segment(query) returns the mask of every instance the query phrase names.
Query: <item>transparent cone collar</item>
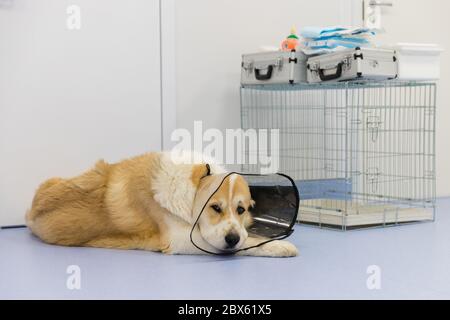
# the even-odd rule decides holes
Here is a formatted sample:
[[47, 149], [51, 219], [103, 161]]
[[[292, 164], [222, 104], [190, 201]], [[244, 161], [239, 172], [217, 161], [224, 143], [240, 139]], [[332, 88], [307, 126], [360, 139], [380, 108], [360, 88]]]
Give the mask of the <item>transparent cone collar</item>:
[[[231, 172], [231, 173], [211, 175], [202, 178], [195, 197], [193, 209], [193, 217], [195, 220], [191, 232], [190, 237], [192, 244], [202, 251], [213, 254], [233, 254], [240, 251], [256, 247], [274, 240], [284, 239], [290, 235], [293, 231], [293, 227], [296, 221], [299, 207], [299, 196], [297, 188], [293, 180], [289, 177], [283, 174], [271, 174], [267, 175], [253, 174], [246, 174]], [[221, 251], [206, 245], [200, 238], [200, 234], [194, 231], [197, 227], [200, 219], [213, 196], [218, 192], [225, 180], [233, 174], [241, 175], [246, 181], [250, 190], [251, 196], [255, 203], [250, 212], [254, 222], [246, 228], [250, 238], [258, 239], [251, 242], [251, 246], [244, 245], [233, 250]]]

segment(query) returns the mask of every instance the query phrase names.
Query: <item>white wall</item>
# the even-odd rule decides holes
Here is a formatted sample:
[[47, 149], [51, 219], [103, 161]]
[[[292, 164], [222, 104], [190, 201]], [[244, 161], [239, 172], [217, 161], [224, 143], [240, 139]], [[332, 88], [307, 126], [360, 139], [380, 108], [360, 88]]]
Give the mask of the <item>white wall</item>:
[[177, 52], [176, 61], [177, 83], [177, 126], [191, 129], [195, 120], [203, 120], [205, 127], [212, 127], [220, 129], [240, 127], [239, 91], [241, 54], [259, 51], [260, 46], [267, 45], [278, 46], [289, 33], [292, 24], [299, 26], [317, 24], [335, 24], [340, 22], [340, 5], [346, 1], [329, 0], [311, 1], [287, 0], [176, 0], [176, 42]]
[[[159, 150], [161, 146], [160, 66], [159, 35], [159, 0], [75, 0], [11, 0], [12, 6], [0, 6], [0, 225], [18, 223], [23, 223], [24, 214], [39, 183], [52, 176], [73, 176], [89, 168], [101, 157], [110, 162], [151, 150]], [[81, 9], [81, 30], [69, 31], [66, 26], [66, 7], [71, 4], [77, 4]]]
[[[159, 39], [158, 0], [75, 0], [11, 0], [12, 6], [0, 6], [0, 224], [22, 222], [23, 214], [38, 183], [49, 176], [75, 174], [89, 166], [98, 158], [103, 157], [110, 161], [160, 147]], [[195, 120], [203, 120], [205, 127], [235, 128], [240, 126], [239, 101], [239, 86], [241, 54], [258, 50], [260, 45], [277, 45], [287, 35], [292, 24], [296, 26], [345, 23], [349, 20], [346, 0], [175, 0], [176, 74], [177, 126], [191, 129]], [[384, 24], [388, 32], [379, 39], [387, 43], [412, 41], [441, 43], [447, 50], [442, 57], [442, 77], [438, 90], [437, 147], [438, 196], [450, 195], [450, 150], [447, 146], [450, 139], [450, 130], [446, 120], [450, 118], [450, 109], [446, 107], [450, 98], [450, 39], [446, 33], [450, 28], [450, 2], [446, 0], [393, 0], [395, 7], [385, 10]], [[75, 32], [66, 30], [66, 7], [70, 4], [79, 4], [82, 10], [82, 29]]]
[[438, 196], [450, 196], [450, 127], [448, 123], [450, 116], [450, 39], [448, 33], [450, 29], [450, 1], [446, 0], [393, 0], [394, 6], [383, 10], [383, 24], [387, 32], [378, 36], [380, 43], [413, 42], [437, 43], [442, 45], [446, 50], [441, 57], [441, 79], [438, 83], [437, 92], [437, 121], [436, 125], [437, 179], [437, 192]]
[[[177, 126], [192, 129], [194, 120], [203, 120], [204, 126], [225, 129], [240, 127], [239, 92], [241, 54], [256, 51], [262, 45], [277, 45], [287, 35], [292, 24], [296, 24], [298, 28], [307, 25], [330, 25], [351, 20], [358, 21], [362, 11], [353, 8], [353, 17], [347, 17], [347, 1], [325, 0], [243, 0], [239, 1], [221, 0], [176, 0], [176, 39], [177, 51], [176, 56], [177, 90]], [[447, 146], [450, 139], [450, 129], [446, 122], [450, 117], [450, 110], [447, 106], [450, 98], [450, 58], [450, 37], [446, 34], [450, 27], [450, 2], [446, 0], [393, 0], [394, 8], [385, 10], [384, 23], [388, 33], [379, 37], [380, 41], [387, 43], [396, 42], [431, 42], [440, 43], [447, 49], [442, 58], [442, 77], [438, 90], [437, 156], [437, 190], [439, 196], [450, 196], [450, 150]]]

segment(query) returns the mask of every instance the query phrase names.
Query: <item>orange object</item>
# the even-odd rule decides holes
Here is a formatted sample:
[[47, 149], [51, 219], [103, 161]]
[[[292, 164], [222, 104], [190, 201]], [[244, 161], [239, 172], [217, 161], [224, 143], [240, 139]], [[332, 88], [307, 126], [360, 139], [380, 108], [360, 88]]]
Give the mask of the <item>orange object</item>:
[[289, 51], [297, 49], [296, 48], [299, 44], [299, 39], [297, 35], [296, 34], [296, 28], [293, 26], [291, 29], [290, 35], [281, 43], [281, 50], [285, 51]]
[[299, 43], [299, 39], [289, 38], [283, 41], [281, 45], [281, 49], [284, 51], [288, 51], [295, 50]]

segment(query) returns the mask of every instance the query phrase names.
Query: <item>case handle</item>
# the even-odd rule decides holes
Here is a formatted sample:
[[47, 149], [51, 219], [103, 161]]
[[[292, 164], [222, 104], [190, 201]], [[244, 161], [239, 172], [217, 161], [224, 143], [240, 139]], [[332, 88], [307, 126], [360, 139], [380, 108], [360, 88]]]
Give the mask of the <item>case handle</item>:
[[326, 70], [331, 70], [329, 69], [325, 69], [319, 68], [318, 72], [320, 77], [321, 81], [327, 81], [337, 79], [341, 77], [342, 73], [343, 62], [340, 62], [336, 67], [336, 72], [333, 74], [325, 75], [324, 72]]
[[257, 80], [267, 80], [271, 79], [273, 71], [274, 66], [273, 65], [269, 65], [265, 74], [261, 74], [260, 71], [262, 69], [259, 69], [255, 68], [255, 76]]

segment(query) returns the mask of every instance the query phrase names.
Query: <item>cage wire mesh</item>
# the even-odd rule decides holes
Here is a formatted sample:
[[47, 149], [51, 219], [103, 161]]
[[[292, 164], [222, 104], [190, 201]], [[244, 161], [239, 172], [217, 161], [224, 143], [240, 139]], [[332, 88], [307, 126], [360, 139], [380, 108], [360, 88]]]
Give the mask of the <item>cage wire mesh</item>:
[[[299, 222], [321, 226], [346, 229], [363, 227], [396, 225], [401, 223], [434, 220], [435, 212], [435, 127], [436, 87], [434, 83], [424, 83], [387, 81], [383, 82], [352, 82], [310, 85], [306, 84], [290, 85], [257, 85], [241, 87], [241, 120], [243, 129], [279, 129], [279, 171], [292, 176], [299, 190], [300, 196]], [[245, 172], [260, 172], [260, 164], [249, 163], [248, 159], [253, 151], [247, 148], [244, 153], [247, 160], [241, 169]]]

